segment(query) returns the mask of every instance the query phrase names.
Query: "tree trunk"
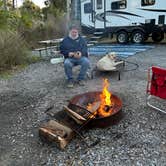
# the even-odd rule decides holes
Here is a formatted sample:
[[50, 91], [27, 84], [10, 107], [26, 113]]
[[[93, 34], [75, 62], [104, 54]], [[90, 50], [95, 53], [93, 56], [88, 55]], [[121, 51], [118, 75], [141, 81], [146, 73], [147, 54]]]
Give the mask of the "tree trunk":
[[3, 0], [4, 8], [4, 10], [7, 10], [7, 0]]

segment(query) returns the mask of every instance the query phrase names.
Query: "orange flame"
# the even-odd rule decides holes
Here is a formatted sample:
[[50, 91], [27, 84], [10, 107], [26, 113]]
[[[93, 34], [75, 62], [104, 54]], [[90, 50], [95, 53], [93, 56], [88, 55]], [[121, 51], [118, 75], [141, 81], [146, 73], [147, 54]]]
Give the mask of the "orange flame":
[[94, 103], [89, 103], [87, 106], [87, 110], [93, 114], [88, 117], [91, 118], [95, 117], [98, 112], [97, 111], [98, 107], [99, 109], [100, 103], [101, 102], [92, 102]]
[[[109, 85], [108, 79], [104, 79], [103, 91], [102, 92], [100, 95], [100, 99], [101, 103], [99, 108], [98, 110], [98, 114], [103, 117], [107, 117], [107, 116], [111, 115], [112, 111], [110, 111], [109, 107], [112, 105], [111, 100], [111, 93], [108, 91]], [[107, 109], [109, 110], [106, 110]]]
[[94, 101], [93, 103], [89, 103], [87, 106], [87, 110], [88, 110], [93, 113], [90, 117], [91, 118], [95, 117], [97, 114], [102, 117], [106, 117], [111, 115], [112, 113], [111, 106], [113, 105], [111, 101], [111, 94], [108, 89], [109, 88], [109, 84], [108, 79], [104, 79], [103, 85], [103, 89], [101, 94], [100, 95], [100, 101]]

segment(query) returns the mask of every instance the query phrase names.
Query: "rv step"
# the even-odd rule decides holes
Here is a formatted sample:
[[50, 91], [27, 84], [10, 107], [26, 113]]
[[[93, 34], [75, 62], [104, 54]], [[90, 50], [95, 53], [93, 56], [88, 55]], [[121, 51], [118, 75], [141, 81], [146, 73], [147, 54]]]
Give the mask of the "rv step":
[[101, 36], [100, 36], [94, 36], [89, 39], [94, 41], [95, 40], [97, 40], [101, 38]]
[[92, 34], [97, 35], [103, 35], [103, 32], [95, 32]]
[[92, 44], [97, 44], [99, 42], [97, 41], [90, 41], [87, 43]]
[[94, 45], [94, 43], [88, 43], [87, 46], [89, 47]]

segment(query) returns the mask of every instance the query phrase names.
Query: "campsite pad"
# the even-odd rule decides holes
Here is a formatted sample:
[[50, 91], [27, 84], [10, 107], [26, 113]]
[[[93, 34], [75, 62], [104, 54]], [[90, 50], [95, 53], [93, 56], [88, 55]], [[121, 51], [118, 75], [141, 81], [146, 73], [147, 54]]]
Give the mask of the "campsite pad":
[[135, 44], [128, 44], [126, 45], [122, 44], [124, 45], [118, 44], [99, 44], [89, 47], [89, 54], [91, 55], [100, 56], [104, 55], [109, 52], [115, 52], [117, 55], [118, 56], [125, 58], [130, 57], [128, 56], [132, 56], [139, 52], [146, 51], [147, 49], [151, 49], [155, 47], [151, 45]]
[[[154, 48], [155, 47], [151, 45], [141, 44], [125, 44], [127, 45], [121, 44], [96, 44], [98, 45], [90, 46], [88, 49], [89, 54], [91, 55], [100, 56], [104, 55], [109, 52], [114, 52], [119, 56], [125, 58], [130, 57], [128, 56], [132, 56], [139, 52], [146, 51], [146, 50]], [[47, 54], [49, 55], [46, 55], [46, 51], [44, 50], [41, 51], [41, 56], [43, 57], [47, 57], [47, 56], [56, 58], [52, 55], [52, 49], [48, 49], [47, 52], [48, 50]], [[37, 51], [36, 51], [31, 52], [35, 55], [39, 56], [39, 52]]]

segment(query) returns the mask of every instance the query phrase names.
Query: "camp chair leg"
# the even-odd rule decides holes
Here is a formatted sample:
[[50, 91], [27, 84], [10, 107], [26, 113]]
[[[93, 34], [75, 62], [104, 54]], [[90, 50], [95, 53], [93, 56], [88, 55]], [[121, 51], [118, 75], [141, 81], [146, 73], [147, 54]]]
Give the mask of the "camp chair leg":
[[118, 73], [118, 80], [120, 81], [121, 78], [120, 75], [121, 74], [119, 70]]
[[94, 72], [98, 71], [97, 70], [97, 67], [95, 66], [91, 71], [91, 79], [95, 78], [94, 77]]
[[155, 106], [150, 103], [151, 95], [148, 95], [146, 99], [146, 104], [150, 107], [159, 111], [163, 113], [166, 113], [166, 111], [163, 110]]
[[92, 79], [91, 71], [90, 73], [89, 70], [86, 74], [86, 75], [88, 79]]

